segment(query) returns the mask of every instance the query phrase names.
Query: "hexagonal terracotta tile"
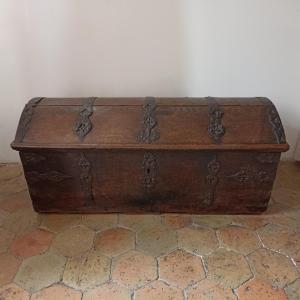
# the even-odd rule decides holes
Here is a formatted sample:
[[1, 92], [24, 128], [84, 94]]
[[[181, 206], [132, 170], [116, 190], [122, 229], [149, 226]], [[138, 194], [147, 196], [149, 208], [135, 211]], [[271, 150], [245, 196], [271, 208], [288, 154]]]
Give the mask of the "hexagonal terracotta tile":
[[55, 299], [56, 300], [81, 300], [81, 296], [82, 296], [80, 292], [65, 286], [57, 284], [54, 285], [33, 294], [31, 298], [31, 300], [51, 300]]
[[30, 296], [28, 292], [24, 290], [15, 284], [13, 283], [0, 287], [0, 299], [5, 300], [29, 300]]
[[221, 248], [216, 251], [205, 258], [208, 271], [208, 278], [212, 279], [227, 287], [232, 288], [236, 288], [244, 282], [249, 279], [253, 276], [245, 259], [243, 256], [232, 251], [228, 251], [222, 248]]
[[258, 230], [258, 233], [264, 245], [269, 248], [276, 250], [282, 253], [290, 255], [296, 252], [300, 247], [300, 232], [281, 226], [274, 224], [268, 224], [268, 225]]
[[14, 238], [14, 234], [7, 230], [3, 228], [0, 228], [0, 253], [6, 252], [6, 251], [13, 240]]
[[91, 252], [82, 256], [69, 259], [66, 265], [65, 272], [64, 270], [63, 280], [65, 284], [76, 289], [84, 290], [88, 288], [91, 288], [103, 283], [109, 279], [110, 273], [110, 259], [104, 256], [98, 251], [91, 251]]
[[120, 214], [119, 217], [119, 223], [120, 225], [131, 229], [135, 231], [139, 231], [161, 225], [161, 219], [160, 215], [134, 215]]
[[263, 215], [257, 215], [259, 216], [253, 215], [243, 215], [241, 216], [234, 216], [233, 219], [233, 224], [245, 227], [252, 229], [257, 229], [264, 226], [269, 223], [269, 219], [267, 216]]
[[84, 292], [83, 299], [81, 300], [96, 300], [94, 299], [101, 300], [131, 300], [131, 292], [127, 289], [124, 287], [119, 285], [119, 284], [112, 282], [110, 282], [110, 283], [102, 285], [96, 288], [89, 290], [85, 293]]
[[220, 241], [224, 244], [226, 248], [239, 252], [243, 254], [247, 254], [257, 249], [261, 246], [261, 244], [257, 235], [255, 231], [246, 228], [235, 226], [229, 226], [221, 229], [217, 231], [217, 235], [218, 235]]
[[98, 231], [110, 228], [116, 226], [118, 221], [118, 215], [116, 214], [88, 214], [82, 216], [82, 224], [96, 231]]
[[59, 281], [62, 275], [66, 261], [66, 258], [63, 257], [51, 252], [47, 252], [41, 255], [28, 258], [23, 261], [14, 279], [17, 284], [25, 289], [31, 293], [39, 290], [50, 285]]
[[160, 278], [168, 282], [168, 283], [183, 289], [190, 285], [195, 283], [199, 281], [205, 277], [205, 272], [203, 268], [201, 258], [181, 250], [175, 250], [175, 251], [159, 259], [159, 270]]
[[294, 260], [294, 261], [299, 269], [300, 269], [300, 249], [292, 255], [292, 257]]
[[32, 208], [31, 200], [29, 194], [27, 190], [21, 192], [6, 196], [0, 204], [0, 208], [3, 209], [3, 210], [11, 213], [22, 209]]
[[15, 193], [20, 192], [26, 189], [27, 187], [26, 182], [22, 174], [21, 176], [17, 176], [6, 180], [2, 181], [0, 185], [0, 194], [4, 195], [3, 196]]
[[9, 214], [9, 213], [1, 209], [0, 210], [0, 226], [2, 227], [5, 220], [8, 218]]
[[259, 249], [249, 255], [248, 259], [255, 276], [269, 282], [274, 286], [278, 287], [282, 287], [292, 282], [299, 277], [299, 274], [291, 260], [284, 256], [278, 253], [265, 249]]
[[287, 295], [289, 300], [298, 300], [300, 297], [299, 298], [300, 292], [300, 278], [298, 279], [292, 283], [288, 285], [285, 289], [285, 291]]
[[101, 232], [96, 235], [95, 242], [95, 249], [97, 249], [107, 256], [111, 257], [119, 255], [131, 249], [134, 249], [135, 245], [135, 233], [127, 229], [121, 228], [113, 228]]
[[147, 253], [154, 256], [158, 256], [169, 253], [177, 247], [177, 238], [176, 231], [166, 226], [161, 225], [154, 227], [138, 232], [137, 237], [137, 247]]
[[21, 263], [21, 262], [11, 255], [6, 253], [5, 253], [0, 255], [0, 286], [8, 283], [11, 282], [15, 275]]
[[90, 250], [93, 244], [94, 235], [94, 231], [83, 226], [78, 226], [76, 227], [69, 228], [57, 234], [53, 241], [52, 245], [54, 249], [55, 249], [60, 253], [65, 256], [71, 257], [72, 256], [76, 256]]
[[28, 257], [43, 253], [44, 252], [48, 249], [51, 242], [53, 238], [53, 234], [48, 231], [46, 231], [41, 229], [37, 229], [35, 230], [22, 236], [18, 236], [13, 242], [10, 247], [10, 251], [13, 255], [25, 258]]
[[166, 214], [162, 216], [162, 223], [173, 228], [177, 229], [188, 226], [192, 225], [193, 221], [192, 215], [182, 214]]
[[278, 188], [272, 192], [272, 196], [275, 202], [284, 204], [292, 208], [300, 208], [300, 201], [299, 203], [300, 195], [300, 190], [297, 190], [285, 188]]
[[209, 279], [204, 279], [195, 285], [191, 287], [187, 290], [188, 299], [191, 300], [206, 300], [210, 299], [219, 300], [235, 300], [237, 299], [235, 295], [233, 294], [232, 289], [224, 287], [218, 283]]
[[280, 161], [279, 168], [279, 179], [282, 181], [283, 185], [289, 188], [299, 189], [299, 181], [296, 179], [299, 179], [300, 175], [299, 167], [299, 163], [294, 161]]
[[273, 299], [280, 300], [287, 300], [287, 298], [283, 289], [276, 288], [272, 287], [272, 285], [261, 280], [255, 278], [245, 283], [237, 289], [237, 293], [239, 297], [239, 299], [244, 300], [262, 299], [267, 300], [275, 300]]
[[40, 216], [31, 209], [26, 209], [24, 210], [20, 210], [10, 214], [3, 222], [3, 227], [12, 232], [19, 235], [27, 232], [31, 231], [39, 226], [40, 222]]
[[284, 227], [288, 227], [290, 230], [299, 231], [300, 229], [300, 219], [294, 219], [285, 215], [281, 214], [279, 215], [270, 216], [270, 223], [275, 225], [279, 225]]
[[223, 215], [196, 215], [192, 218], [194, 219], [194, 223], [199, 225], [202, 226], [207, 226], [213, 228], [218, 228], [231, 224], [233, 220], [233, 216]]
[[189, 228], [185, 228], [178, 230], [178, 241], [179, 247], [187, 251], [203, 255], [208, 254], [218, 248], [219, 244], [215, 234], [214, 230], [208, 228], [194, 227]]
[[289, 209], [283, 212], [284, 214], [285, 215], [296, 220], [299, 220], [300, 216], [300, 209], [296, 209], [292, 208], [293, 209]]
[[63, 231], [68, 228], [74, 227], [80, 224], [80, 216], [76, 214], [41, 214], [42, 218], [41, 227], [55, 233]]
[[118, 281], [126, 286], [130, 288], [136, 288], [156, 279], [157, 277], [157, 262], [154, 257], [146, 255], [143, 253], [136, 251], [129, 251], [116, 259], [114, 263], [112, 274], [112, 278]]
[[136, 291], [135, 295], [135, 299], [138, 300], [163, 300], [167, 299], [174, 300], [184, 300], [183, 292], [179, 289], [174, 287], [169, 286], [163, 282], [159, 280], [158, 280]]
[[290, 209], [289, 207], [284, 205], [285, 204], [274, 202], [274, 201], [270, 203], [269, 204], [266, 211], [265, 211], [260, 215], [263, 217], [269, 218], [269, 221], [272, 221], [272, 217], [277, 216], [284, 213], [286, 211]]
[[12, 178], [18, 177], [22, 175], [23, 174], [21, 165], [18, 163], [10, 163], [8, 164], [1, 164], [0, 167], [0, 181], [6, 181]]

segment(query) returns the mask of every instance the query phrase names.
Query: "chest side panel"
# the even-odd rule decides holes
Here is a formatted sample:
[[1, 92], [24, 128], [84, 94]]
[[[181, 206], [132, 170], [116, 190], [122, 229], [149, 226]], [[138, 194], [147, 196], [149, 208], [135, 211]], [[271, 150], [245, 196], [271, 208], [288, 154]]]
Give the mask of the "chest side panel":
[[30, 195], [33, 201], [34, 208], [38, 211], [50, 212], [53, 211], [75, 211], [83, 207], [88, 207], [90, 203], [83, 185], [84, 181], [82, 168], [80, 165], [81, 153], [69, 152], [43, 152], [21, 152], [20, 157], [23, 165], [25, 177], [29, 188]]
[[38, 211], [79, 212], [179, 212], [194, 213], [198, 212], [217, 213], [251, 213], [265, 210], [267, 205], [275, 176], [280, 153], [243, 152], [179, 151], [115, 151], [103, 150], [101, 151], [88, 151], [26, 153], [21, 154], [26, 178], [35, 207]]

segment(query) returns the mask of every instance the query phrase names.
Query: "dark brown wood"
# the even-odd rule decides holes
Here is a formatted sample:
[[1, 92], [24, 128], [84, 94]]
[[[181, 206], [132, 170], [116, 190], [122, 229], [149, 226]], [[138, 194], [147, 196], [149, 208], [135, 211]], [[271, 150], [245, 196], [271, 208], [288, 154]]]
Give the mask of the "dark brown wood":
[[21, 116], [18, 127], [18, 130], [16, 134], [15, 141], [18, 142], [22, 142], [25, 136], [30, 125], [31, 120], [34, 112], [34, 109], [37, 105], [43, 98], [39, 97], [41, 98], [34, 98], [32, 99], [26, 104]]
[[275, 107], [270, 100], [263, 98], [147, 98], [89, 98], [59, 99], [37, 98], [26, 106], [21, 117], [15, 140], [12, 144], [13, 148], [19, 151], [34, 208], [39, 212], [69, 212], [106, 213], [110, 212], [149, 213], [175, 212], [182, 213], [227, 213], [238, 214], [263, 212], [267, 207], [281, 152], [288, 150], [282, 125]]

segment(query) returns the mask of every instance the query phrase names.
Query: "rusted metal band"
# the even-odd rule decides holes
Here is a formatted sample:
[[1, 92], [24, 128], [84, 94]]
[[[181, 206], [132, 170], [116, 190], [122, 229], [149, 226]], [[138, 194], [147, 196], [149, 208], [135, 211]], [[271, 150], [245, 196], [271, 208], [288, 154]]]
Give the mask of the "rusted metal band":
[[35, 108], [42, 99], [45, 99], [42, 97], [38, 97], [40, 98], [34, 98], [32, 99], [26, 104], [24, 109], [23, 110], [19, 123], [16, 136], [15, 138], [15, 142], [21, 143], [23, 140], [30, 126], [30, 125], [34, 111]]
[[21, 157], [21, 158], [23, 165], [32, 165], [40, 162], [46, 160], [46, 157], [40, 154], [33, 152], [22, 152]]
[[151, 97], [146, 97], [145, 100], [142, 110], [143, 110], [143, 115], [142, 128], [139, 134], [138, 135], [137, 140], [141, 143], [151, 143], [159, 139], [160, 135], [159, 133], [158, 124], [156, 116], [156, 111], [155, 113], [156, 107], [155, 98]]
[[95, 98], [88, 98], [83, 105], [80, 111], [74, 127], [74, 131], [81, 141], [83, 141], [83, 140], [88, 133], [92, 130], [92, 123], [90, 119], [90, 118], [93, 113], [93, 106]]
[[62, 173], [55, 170], [51, 170], [53, 171], [48, 171], [43, 173], [36, 171], [30, 171], [25, 174], [26, 178], [26, 179], [30, 184], [34, 184], [39, 182], [42, 181], [46, 181], [55, 183], [59, 183], [67, 179], [73, 178], [72, 177], [72, 176], [65, 174]]
[[219, 173], [221, 166], [220, 162], [218, 161], [217, 156], [215, 153], [212, 159], [211, 159], [207, 165], [208, 175], [206, 176], [206, 180], [208, 188], [208, 190], [204, 199], [203, 203], [206, 206], [212, 205], [215, 199], [215, 193], [217, 185], [219, 181], [218, 173]]
[[94, 201], [93, 188], [92, 183], [93, 185], [92, 171], [92, 167], [91, 163], [86, 156], [85, 153], [80, 153], [80, 157], [78, 163], [78, 164], [80, 168], [80, 181], [83, 193], [86, 200], [86, 204], [87, 206], [91, 206], [95, 204]]
[[255, 160], [256, 160], [260, 163], [267, 164], [271, 164], [278, 163], [278, 161], [280, 158], [280, 153], [268, 152], [263, 152], [261, 153], [255, 153], [254, 156]]
[[268, 120], [272, 128], [272, 131], [275, 137], [278, 144], [284, 144], [286, 143], [286, 139], [284, 131], [281, 120], [277, 111], [273, 103], [271, 101], [268, 107]]
[[230, 178], [236, 181], [241, 184], [244, 184], [253, 183], [257, 182], [261, 184], [266, 183], [270, 183], [272, 180], [270, 174], [268, 174], [268, 172], [262, 170], [252, 169], [251, 168], [247, 166], [248, 167], [243, 167], [234, 173], [225, 177]]
[[222, 123], [222, 118], [224, 114], [223, 110], [218, 104], [214, 98], [208, 97], [207, 96], [208, 104], [209, 124], [208, 128], [208, 132], [209, 136], [213, 139], [214, 143], [220, 143], [222, 138], [225, 133], [225, 128]]

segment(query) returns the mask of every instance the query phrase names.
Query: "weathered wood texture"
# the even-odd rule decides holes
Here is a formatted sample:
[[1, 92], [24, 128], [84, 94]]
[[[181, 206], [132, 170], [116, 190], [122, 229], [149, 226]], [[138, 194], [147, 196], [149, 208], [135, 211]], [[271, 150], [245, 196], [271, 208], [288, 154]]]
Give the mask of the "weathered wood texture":
[[264, 211], [267, 207], [281, 152], [288, 149], [280, 119], [272, 102], [265, 98], [147, 98], [107, 98], [65, 99], [34, 98], [26, 106], [21, 117], [15, 140], [12, 144], [13, 148], [19, 151], [34, 207], [38, 212], [85, 212], [92, 213], [125, 212], [138, 213], [155, 212], [206, 213], [258, 213]]

